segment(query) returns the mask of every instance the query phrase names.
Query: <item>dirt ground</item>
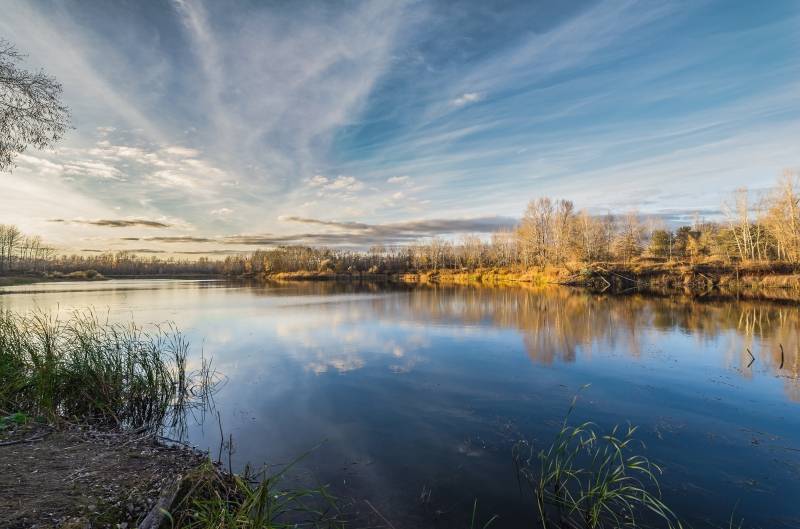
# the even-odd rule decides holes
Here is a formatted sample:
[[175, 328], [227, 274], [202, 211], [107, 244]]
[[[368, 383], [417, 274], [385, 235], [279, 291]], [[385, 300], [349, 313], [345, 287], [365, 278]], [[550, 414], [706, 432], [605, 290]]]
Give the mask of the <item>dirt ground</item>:
[[164, 490], [169, 489], [179, 477], [202, 463], [204, 456], [194, 451], [157, 442], [153, 437], [127, 433], [97, 432], [78, 427], [58, 428], [42, 425], [28, 425], [0, 433], [0, 529], [67, 527], [77, 529], [101, 527], [135, 528], [153, 507]]

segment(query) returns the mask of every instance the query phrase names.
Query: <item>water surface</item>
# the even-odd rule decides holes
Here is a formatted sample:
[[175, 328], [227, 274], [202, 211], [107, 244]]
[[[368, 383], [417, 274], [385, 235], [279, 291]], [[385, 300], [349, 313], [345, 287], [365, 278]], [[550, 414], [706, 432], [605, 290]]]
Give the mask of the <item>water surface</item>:
[[[90, 307], [114, 320], [134, 320], [140, 323], [173, 321], [189, 335], [197, 363], [201, 350], [229, 380], [215, 397], [225, 433], [234, 437], [233, 466], [286, 463], [324, 440], [324, 444], [301, 462], [302, 478], [327, 483], [367, 522], [378, 522], [367, 500], [397, 527], [464, 527], [476, 497], [482, 516], [501, 515], [495, 527], [533, 527], [533, 504], [518, 489], [510, 449], [521, 438], [541, 447], [554, 436], [574, 394], [582, 393], [573, 421], [593, 420], [603, 428], [628, 422], [639, 425], [646, 455], [663, 467], [662, 486], [666, 502], [696, 527], [725, 526], [733, 510], [751, 527], [800, 527], [800, 356], [800, 311], [796, 305], [734, 300], [700, 302], [677, 298], [599, 296], [572, 289], [449, 287], [410, 287], [328, 283], [249, 285], [212, 281], [114, 280], [90, 283], [53, 283], [0, 288], [0, 309], [69, 311]], [[215, 420], [190, 428], [190, 441], [217, 453], [220, 433]]]

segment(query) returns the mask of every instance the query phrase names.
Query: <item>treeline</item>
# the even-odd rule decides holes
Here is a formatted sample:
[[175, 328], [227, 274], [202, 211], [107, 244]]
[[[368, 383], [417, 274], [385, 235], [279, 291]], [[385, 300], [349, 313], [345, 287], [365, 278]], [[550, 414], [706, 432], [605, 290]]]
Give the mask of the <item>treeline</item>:
[[196, 259], [161, 258], [156, 256], [144, 257], [132, 252], [106, 252], [95, 255], [59, 255], [54, 247], [45, 245], [40, 236], [30, 236], [23, 233], [14, 225], [0, 225], [0, 274], [55, 273], [68, 273], [84, 271], [94, 271], [104, 275], [112, 276], [129, 275], [134, 276], [185, 275], [214, 275], [223, 273], [224, 262], [203, 257]]
[[255, 252], [250, 256], [227, 257], [223, 266], [225, 274], [238, 275], [309, 271], [345, 273], [394, 273], [443, 269], [510, 268], [610, 261], [627, 262], [644, 259], [687, 262], [718, 261], [725, 263], [770, 262], [800, 264], [800, 175], [786, 173], [776, 187], [754, 202], [746, 189], [737, 190], [730, 202], [723, 205], [724, 220], [710, 222], [697, 218], [692, 224], [669, 229], [659, 219], [643, 217], [635, 212], [619, 215], [593, 215], [585, 210], [577, 211], [571, 201], [540, 198], [530, 202], [517, 228], [511, 231], [495, 233], [487, 240], [471, 235], [456, 241], [434, 238], [425, 243], [394, 247], [376, 246], [365, 252], [325, 248], [287, 247]]
[[0, 273], [8, 273], [16, 270], [35, 271], [42, 271], [46, 269], [46, 265], [52, 260], [55, 254], [55, 249], [43, 244], [41, 237], [37, 236], [28, 236], [22, 233], [16, 226], [0, 224]]
[[70, 272], [92, 270], [108, 276], [136, 275], [221, 274], [232, 276], [258, 276], [279, 273], [310, 272], [387, 274], [444, 269], [521, 268], [563, 265], [569, 263], [660, 261], [742, 263], [770, 262], [800, 265], [800, 174], [785, 174], [776, 187], [754, 200], [746, 190], [737, 190], [729, 202], [723, 205], [723, 219], [711, 222], [698, 218], [691, 224], [672, 229], [656, 218], [642, 216], [636, 213], [596, 215], [576, 208], [571, 201], [539, 198], [530, 202], [518, 226], [512, 230], [494, 233], [488, 239], [472, 234], [453, 240], [436, 237], [422, 243], [397, 246], [375, 246], [365, 251], [297, 246], [287, 246], [227, 257], [223, 260], [145, 257], [129, 252], [60, 256], [37, 237], [26, 236], [13, 226], [0, 225], [0, 273], [36, 271]]
[[143, 257], [132, 252], [121, 251], [105, 253], [90, 256], [80, 255], [70, 255], [58, 256], [48, 263], [48, 271], [68, 273], [75, 271], [95, 270], [105, 276], [154, 276], [187, 275], [217, 275], [223, 273], [223, 261], [202, 257], [195, 259], [180, 259], [172, 257], [163, 258], [157, 256]]

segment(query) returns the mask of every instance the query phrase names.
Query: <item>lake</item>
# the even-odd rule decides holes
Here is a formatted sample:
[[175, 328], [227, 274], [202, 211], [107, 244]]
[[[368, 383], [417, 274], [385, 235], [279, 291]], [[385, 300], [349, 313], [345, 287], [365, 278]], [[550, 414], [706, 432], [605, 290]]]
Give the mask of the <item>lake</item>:
[[[413, 286], [323, 282], [256, 285], [218, 281], [154, 280], [112, 280], [101, 282], [52, 283], [0, 288], [0, 308], [69, 312], [90, 307], [110, 319], [142, 323], [174, 321], [190, 338], [195, 366], [202, 352], [227, 379], [214, 399], [226, 435], [233, 438], [232, 466], [288, 463], [311, 448], [323, 443], [299, 463], [296, 479], [326, 482], [365, 524], [380, 522], [376, 510], [397, 529], [415, 527], [466, 527], [476, 498], [481, 519], [500, 515], [493, 527], [535, 527], [535, 505], [517, 481], [511, 453], [514, 443], [527, 439], [540, 449], [550, 443], [576, 394], [581, 394], [570, 422], [594, 421], [603, 429], [630, 422], [647, 448], [642, 452], [664, 468], [661, 481], [665, 502], [695, 527], [726, 526], [733, 511], [750, 527], [800, 527], [800, 309], [796, 304], [727, 300], [692, 301], [681, 297], [605, 296], [568, 288]], [[189, 441], [216, 454], [221, 441], [216, 416], [189, 428]]]

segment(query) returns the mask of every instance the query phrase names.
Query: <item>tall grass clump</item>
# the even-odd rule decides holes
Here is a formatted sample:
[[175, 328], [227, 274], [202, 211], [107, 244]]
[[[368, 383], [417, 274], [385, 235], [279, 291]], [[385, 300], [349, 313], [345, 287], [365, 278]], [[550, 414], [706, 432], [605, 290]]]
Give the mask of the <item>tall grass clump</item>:
[[212, 529], [227, 528], [250, 529], [317, 528], [345, 528], [345, 520], [337, 505], [337, 500], [329, 494], [327, 487], [305, 488], [284, 485], [285, 476], [294, 463], [288, 465], [279, 471], [271, 474], [265, 471], [253, 473], [246, 469], [243, 476], [222, 472], [210, 461], [187, 476], [186, 482], [190, 484], [176, 507], [169, 515], [172, 527], [179, 527], [183, 529]]
[[595, 529], [661, 527], [669, 529], [682, 529], [681, 523], [673, 512], [662, 502], [658, 479], [661, 469], [642, 455], [635, 453], [635, 448], [642, 445], [635, 440], [636, 427], [614, 428], [608, 433], [601, 433], [595, 423], [587, 422], [574, 426], [567, 422], [575, 406], [574, 401], [551, 445], [535, 454], [531, 445], [524, 441], [514, 446], [514, 459], [521, 482], [526, 484], [535, 499], [543, 529]]
[[212, 385], [210, 367], [204, 360], [199, 370], [192, 372], [187, 371], [188, 341], [173, 325], [144, 327], [131, 323], [111, 323], [101, 320], [92, 312], [78, 312], [66, 319], [43, 312], [21, 314], [0, 310], [0, 410], [8, 412], [22, 411], [28, 414], [115, 427], [148, 429], [168, 425], [175, 426], [186, 409], [206, 397]]

